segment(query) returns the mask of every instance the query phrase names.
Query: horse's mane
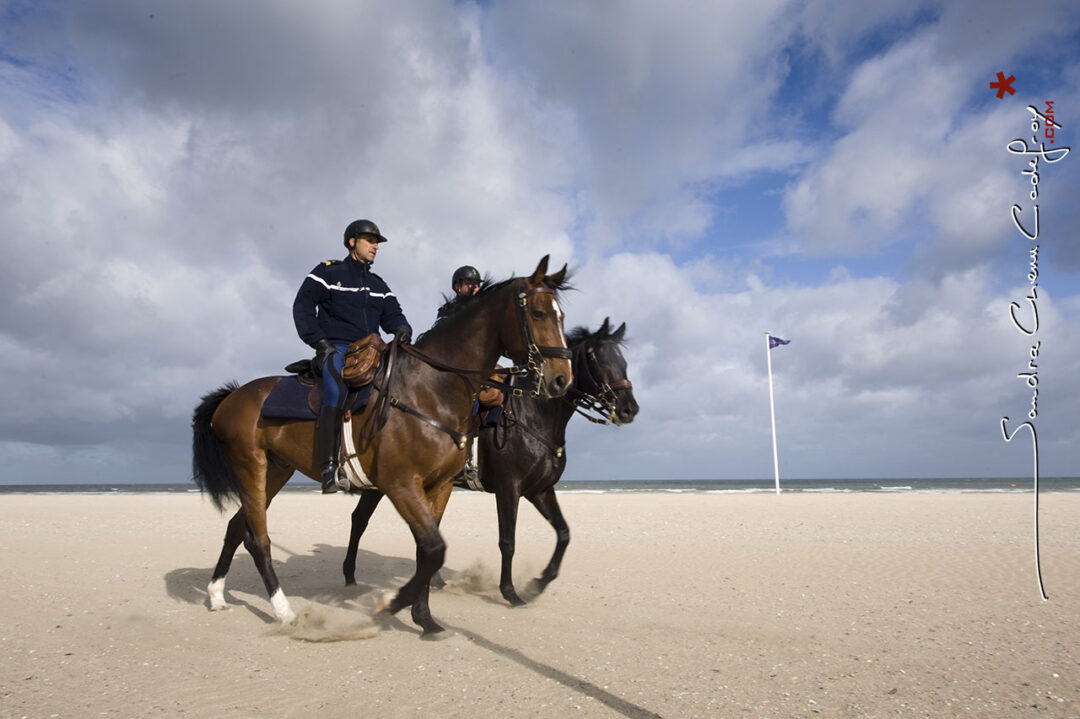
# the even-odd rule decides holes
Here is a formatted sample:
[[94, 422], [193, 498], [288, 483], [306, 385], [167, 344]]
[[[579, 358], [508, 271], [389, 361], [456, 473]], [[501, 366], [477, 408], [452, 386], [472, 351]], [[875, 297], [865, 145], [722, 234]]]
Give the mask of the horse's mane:
[[[489, 276], [485, 276], [476, 294], [464, 297], [450, 297], [443, 295], [444, 303], [438, 310], [440, 316], [428, 331], [458, 315], [475, 303], [483, 300], [487, 295], [495, 293], [510, 283], [523, 278], [517, 276], [495, 283]], [[572, 273], [568, 271], [560, 280], [555, 280], [550, 276], [545, 277], [543, 284], [556, 293], [556, 300], [561, 298], [561, 293], [575, 289], [569, 282]]]
[[568, 347], [574, 347], [583, 343], [591, 339], [597, 341], [614, 341], [621, 347], [626, 345], [627, 340], [625, 336], [617, 340], [613, 338], [613, 333], [609, 326], [606, 331], [602, 325], [596, 332], [592, 332], [585, 327], [580, 326], [572, 329], [566, 333]]

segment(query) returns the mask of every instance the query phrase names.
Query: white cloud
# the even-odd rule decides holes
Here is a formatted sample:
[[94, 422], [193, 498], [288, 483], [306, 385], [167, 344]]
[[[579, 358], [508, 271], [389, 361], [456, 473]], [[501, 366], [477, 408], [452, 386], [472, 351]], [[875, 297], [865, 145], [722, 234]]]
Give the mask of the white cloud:
[[[1023, 411], [1030, 394], [1015, 375], [1027, 349], [1009, 323], [998, 259], [1021, 281], [1003, 208], [1017, 199], [1018, 171], [1002, 147], [1019, 121], [1006, 106], [970, 107], [971, 87], [984, 88], [990, 66], [1028, 52], [1048, 21], [1059, 38], [1077, 25], [1066, 5], [1004, 30], [966, 5], [793, 5], [604, 4], [322, 3], [302, 10], [287, 2], [186, 5], [118, 1], [56, 8], [62, 17], [28, 11], [1, 32], [9, 53], [0, 63], [0, 221], [6, 250], [0, 265], [0, 366], [17, 379], [0, 394], [0, 455], [11, 481], [69, 475], [70, 447], [95, 475], [146, 479], [148, 466], [179, 482], [186, 473], [189, 414], [201, 395], [229, 380], [268, 374], [308, 352], [293, 332], [290, 307], [301, 278], [318, 260], [344, 255], [339, 234], [350, 220], [367, 215], [390, 237], [375, 267], [392, 285], [417, 331], [428, 326], [455, 267], [471, 263], [497, 279], [531, 270], [544, 253], [581, 270], [566, 305], [569, 325], [627, 321], [629, 369], [643, 413], [618, 432], [581, 423], [571, 433], [569, 477], [767, 476], [771, 473], [763, 330], [794, 340], [774, 354], [783, 468], [795, 476], [1025, 473], [1028, 461], [994, 434], [1001, 413]], [[1078, 314], [1076, 297], [1048, 286], [1040, 310], [1052, 335], [1045, 352], [1047, 397], [1076, 395], [1076, 348], [1065, 325]], [[783, 106], [797, 44], [841, 82], [828, 125], [817, 124], [812, 108]], [[711, 236], [719, 204], [749, 227], [778, 219], [725, 195], [765, 176], [778, 177], [762, 195], [786, 193], [786, 232]], [[1046, 399], [1047, 470], [1069, 472], [1076, 416], [1070, 403]], [[1047, 178], [1046, 215], [1066, 229], [1071, 168], [1056, 168]], [[795, 280], [778, 268], [804, 251], [837, 258], [823, 279]], [[906, 266], [854, 273], [843, 268], [885, 246]], [[1061, 107], [1075, 106], [1077, 71], [1070, 70]], [[970, 42], [957, 28], [968, 19], [983, 36]], [[1075, 50], [1057, 49], [1059, 61], [1076, 68]]]

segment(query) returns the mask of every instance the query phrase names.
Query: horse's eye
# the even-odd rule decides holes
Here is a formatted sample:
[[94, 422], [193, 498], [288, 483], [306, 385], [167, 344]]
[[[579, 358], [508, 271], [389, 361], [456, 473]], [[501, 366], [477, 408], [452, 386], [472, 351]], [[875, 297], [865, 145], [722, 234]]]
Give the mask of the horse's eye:
[[537, 320], [542, 320], [545, 316], [544, 312], [540, 310], [533, 310], [531, 313], [533, 318]]

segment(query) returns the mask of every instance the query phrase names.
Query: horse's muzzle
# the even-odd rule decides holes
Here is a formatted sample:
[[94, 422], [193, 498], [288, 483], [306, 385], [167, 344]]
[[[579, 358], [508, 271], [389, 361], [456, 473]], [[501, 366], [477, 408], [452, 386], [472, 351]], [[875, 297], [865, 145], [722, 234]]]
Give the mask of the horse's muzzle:
[[639, 410], [639, 406], [632, 396], [625, 402], [618, 402], [617, 405], [615, 415], [618, 424], [628, 424], [633, 421]]
[[565, 373], [559, 372], [549, 380], [545, 382], [545, 386], [547, 395], [552, 398], [562, 397], [568, 389], [570, 384], [570, 379]]

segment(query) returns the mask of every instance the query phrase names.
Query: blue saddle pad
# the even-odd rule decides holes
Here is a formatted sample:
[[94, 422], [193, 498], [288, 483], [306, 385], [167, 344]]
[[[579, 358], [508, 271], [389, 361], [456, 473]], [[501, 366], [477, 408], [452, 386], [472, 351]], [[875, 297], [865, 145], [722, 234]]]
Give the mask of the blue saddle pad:
[[[294, 375], [282, 378], [273, 388], [262, 406], [261, 416], [270, 419], [288, 419], [313, 420], [317, 417], [308, 405], [308, 396], [313, 387], [300, 383], [300, 380]], [[353, 397], [349, 410], [354, 414], [367, 405], [373, 386], [369, 384], [357, 390], [352, 390], [349, 395]]]

